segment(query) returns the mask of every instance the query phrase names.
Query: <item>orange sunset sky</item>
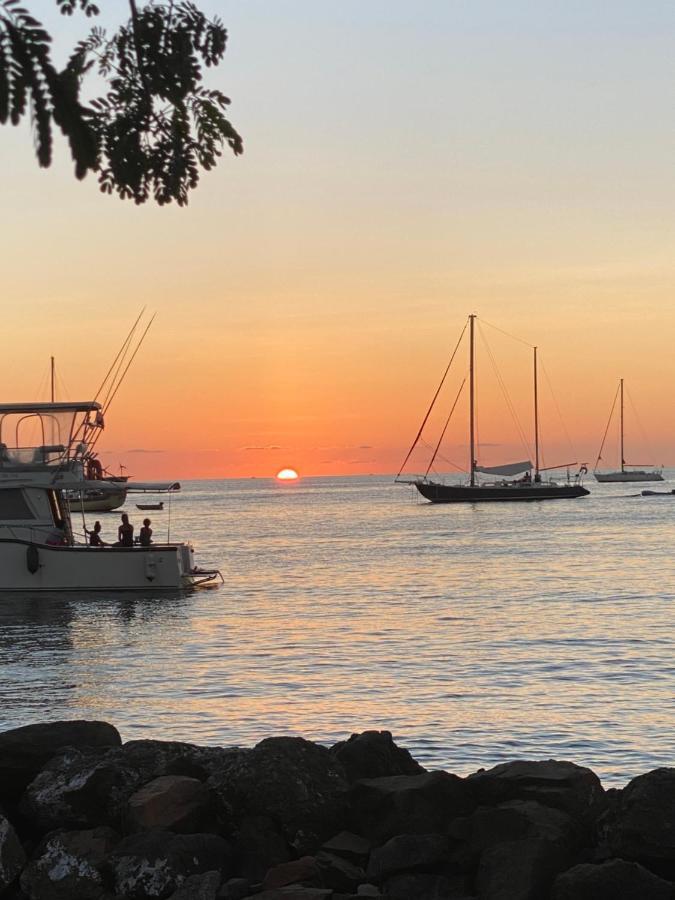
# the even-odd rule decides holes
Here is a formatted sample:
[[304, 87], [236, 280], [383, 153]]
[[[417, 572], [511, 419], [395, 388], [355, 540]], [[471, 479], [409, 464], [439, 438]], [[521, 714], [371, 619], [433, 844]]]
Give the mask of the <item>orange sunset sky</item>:
[[[246, 141], [244, 157], [225, 155], [215, 171], [205, 174], [187, 209], [140, 207], [101, 195], [93, 179], [76, 182], [62, 141], [51, 170], [38, 170], [28, 129], [0, 128], [2, 221], [3, 351], [0, 357], [0, 400], [46, 399], [49, 355], [57, 357], [61, 400], [91, 397], [141, 307], [157, 312], [156, 320], [110, 412], [102, 447], [107, 464], [124, 463], [135, 476], [179, 478], [265, 476], [291, 465], [305, 475], [397, 472], [465, 321], [470, 311], [539, 347], [578, 460], [593, 464], [619, 377], [624, 376], [653, 449], [648, 452], [628, 410], [628, 461], [675, 464], [675, 304], [673, 131], [675, 6], [668, 2], [500, 0], [340, 0], [200, 0], [199, 6], [223, 17], [231, 35], [224, 64], [208, 76], [232, 98], [231, 119]], [[487, 357], [479, 357], [480, 434], [485, 464], [523, 457]], [[485, 330], [524, 427], [531, 429], [530, 350]], [[569, 442], [544, 385], [541, 411], [547, 462], [569, 462]], [[36, 0], [34, 7], [58, 32], [64, 50], [87, 30], [84, 18], [60, 19], [51, 0]], [[448, 435], [447, 458], [466, 464], [465, 403]], [[125, 5], [101, 0], [110, 23]]]

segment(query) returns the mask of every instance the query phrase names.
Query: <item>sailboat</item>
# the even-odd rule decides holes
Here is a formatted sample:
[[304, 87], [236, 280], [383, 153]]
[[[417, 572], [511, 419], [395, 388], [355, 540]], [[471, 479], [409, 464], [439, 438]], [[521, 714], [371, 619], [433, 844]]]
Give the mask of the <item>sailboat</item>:
[[654, 469], [650, 471], [643, 469], [631, 469], [626, 467], [624, 444], [624, 379], [621, 377], [618, 391], [620, 399], [620, 457], [621, 463], [619, 471], [601, 473], [597, 471], [597, 467], [601, 460], [607, 434], [610, 426], [616, 403], [616, 394], [600, 449], [594, 471], [594, 476], [599, 483], [625, 482], [652, 482], [664, 480], [661, 469]]
[[[475, 317], [472, 313], [469, 317], [469, 445], [470, 451], [468, 484], [448, 484], [427, 478], [433, 459], [424, 477], [412, 480], [400, 479], [400, 473], [395, 480], [400, 483], [413, 483], [421, 495], [433, 503], [479, 502], [488, 501], [521, 501], [574, 498], [585, 496], [591, 493], [579, 483], [586, 467], [581, 468], [573, 483], [567, 482], [562, 484], [541, 477], [544, 470], [540, 465], [537, 347], [534, 348], [534, 413], [535, 459], [534, 466], [530, 460], [498, 466], [487, 467], [479, 465], [476, 456], [475, 393]], [[416, 438], [401, 468], [403, 470], [419, 438], [440, 391], [445, 374]], [[478, 474], [502, 477], [501, 480], [484, 482], [478, 479]], [[504, 480], [517, 475], [523, 476], [514, 480]], [[452, 358], [446, 370], [446, 376], [452, 362]], [[436, 451], [440, 445], [440, 439]]]

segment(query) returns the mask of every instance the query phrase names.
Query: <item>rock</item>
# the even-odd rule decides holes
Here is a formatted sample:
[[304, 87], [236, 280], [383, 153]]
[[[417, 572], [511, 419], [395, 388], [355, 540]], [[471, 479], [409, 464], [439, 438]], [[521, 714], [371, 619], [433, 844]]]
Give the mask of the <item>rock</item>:
[[142, 833], [125, 838], [109, 856], [106, 864], [116, 893], [121, 896], [140, 900], [144, 898], [167, 898], [191, 876], [216, 871], [221, 877], [229, 875], [231, 851], [227, 842], [218, 836], [206, 834], [177, 835], [164, 831]]
[[402, 872], [433, 868], [447, 863], [449, 856], [449, 840], [444, 834], [404, 834], [392, 838], [382, 846], [374, 850], [371, 854], [366, 873], [369, 880], [380, 883], [392, 875]]
[[26, 856], [16, 833], [11, 823], [4, 816], [0, 815], [0, 895], [14, 883], [22, 871], [26, 861]]
[[287, 841], [269, 817], [259, 816], [246, 816], [239, 825], [234, 846], [234, 855], [237, 862], [237, 873], [252, 882], [261, 882], [269, 868], [291, 860], [291, 855]]
[[442, 875], [429, 873], [408, 873], [399, 874], [387, 879], [385, 887], [385, 896], [390, 897], [394, 900], [457, 900], [467, 898], [463, 885], [463, 880]]
[[672, 881], [675, 877], [675, 768], [660, 768], [633, 779], [621, 792], [607, 817], [602, 824], [605, 831], [605, 840], [611, 855], [640, 863]]
[[127, 805], [131, 796], [149, 782], [159, 777], [174, 775], [206, 778], [226, 760], [242, 751], [200, 747], [173, 742], [137, 741], [127, 743], [123, 747], [96, 752], [69, 749], [51, 760], [28, 787], [21, 801], [20, 809], [34, 829], [41, 833], [59, 828], [87, 828], [106, 825], [122, 830], [127, 814]]
[[502, 842], [527, 839], [546, 841], [565, 851], [565, 857], [571, 863], [571, 856], [579, 841], [579, 830], [573, 819], [564, 812], [531, 801], [512, 801], [493, 807], [479, 807], [468, 817], [457, 820], [450, 824], [449, 835], [461, 843], [453, 849], [451, 857], [453, 866], [460, 871], [468, 871], [476, 867], [482, 853], [487, 849]]
[[348, 740], [336, 744], [329, 750], [344, 768], [347, 778], [351, 782], [358, 780], [396, 775], [416, 775], [426, 771], [420, 764], [416, 762], [408, 751], [396, 745], [389, 731], [367, 731], [359, 734], [352, 734]]
[[314, 887], [305, 887], [301, 885], [292, 885], [278, 889], [266, 890], [261, 893], [251, 895], [243, 900], [331, 900], [333, 892], [329, 889]]
[[570, 762], [550, 760], [546, 761], [531, 761], [519, 760], [498, 765], [491, 769], [474, 774], [468, 778], [476, 790], [480, 804], [492, 805], [511, 800], [533, 800], [545, 806], [550, 806], [563, 811], [585, 824], [591, 824], [605, 806], [605, 794], [599, 779], [591, 770]]
[[323, 844], [321, 849], [327, 853], [339, 856], [361, 866], [365, 864], [372, 848], [372, 842], [360, 836], [348, 831], [343, 831], [333, 837], [328, 841]]
[[345, 826], [347, 813], [347, 785], [342, 768], [325, 748], [300, 738], [271, 738], [263, 741], [249, 751], [241, 751], [224, 762], [217, 774], [212, 775], [208, 782], [222, 805], [233, 818], [234, 825], [247, 816], [266, 816], [278, 822], [285, 838], [301, 855], [315, 852], [325, 840]]
[[315, 857], [320, 869], [322, 884], [335, 891], [352, 892], [364, 881], [365, 875], [363, 868], [339, 856], [321, 850]]
[[366, 896], [377, 897], [381, 896], [379, 890], [377, 886], [370, 884], [367, 883], [360, 885], [357, 891], [357, 896]]
[[48, 723], [28, 725], [0, 733], [0, 800], [7, 802], [16, 802], [26, 787], [41, 770], [48, 761], [67, 747], [104, 749], [121, 746], [121, 738], [116, 728], [108, 723], [97, 721], [59, 721]]
[[567, 863], [567, 855], [566, 851], [547, 841], [523, 839], [498, 843], [488, 849], [482, 854], [476, 879], [477, 893], [479, 900], [541, 900], [549, 895], [550, 887], [554, 879]]
[[413, 776], [393, 776], [358, 781], [352, 788], [352, 814], [354, 830], [379, 843], [402, 833], [418, 833], [443, 832], [451, 820], [471, 812], [475, 806], [473, 787], [469, 782], [454, 775], [439, 771]]
[[129, 798], [126, 817], [128, 830], [132, 832], [155, 829], [165, 829], [180, 833], [191, 833], [208, 830], [213, 822], [213, 804], [210, 792], [201, 781], [191, 777], [178, 775], [166, 775], [157, 778], [142, 787]]
[[315, 857], [305, 856], [299, 859], [281, 864], [270, 869], [263, 880], [263, 890], [269, 890], [293, 884], [302, 884], [312, 886], [321, 886], [321, 873]]
[[225, 884], [221, 886], [218, 896], [219, 900], [242, 900], [251, 894], [251, 883], [245, 878], [230, 878]]
[[611, 860], [600, 865], [580, 864], [557, 876], [551, 896], [553, 900], [673, 900], [675, 892], [671, 883], [660, 878], [638, 864], [621, 860]]
[[171, 894], [169, 900], [217, 900], [221, 877], [219, 871], [212, 871], [201, 874], [189, 876], [173, 894]]
[[108, 828], [98, 828], [92, 830], [72, 832], [57, 832], [50, 835], [40, 843], [21, 877], [21, 886], [26, 895], [33, 900], [96, 900], [104, 893], [104, 882], [101, 870], [107, 856], [120, 841], [119, 834]]

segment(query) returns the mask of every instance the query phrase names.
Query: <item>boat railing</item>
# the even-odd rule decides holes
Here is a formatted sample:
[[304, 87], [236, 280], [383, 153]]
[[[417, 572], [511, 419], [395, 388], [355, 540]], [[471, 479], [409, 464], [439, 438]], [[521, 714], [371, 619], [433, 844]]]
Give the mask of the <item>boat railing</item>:
[[70, 458], [69, 448], [62, 444], [54, 444], [25, 447], [8, 447], [5, 443], [0, 443], [0, 467], [10, 468], [23, 467], [38, 468], [47, 467], [58, 467]]

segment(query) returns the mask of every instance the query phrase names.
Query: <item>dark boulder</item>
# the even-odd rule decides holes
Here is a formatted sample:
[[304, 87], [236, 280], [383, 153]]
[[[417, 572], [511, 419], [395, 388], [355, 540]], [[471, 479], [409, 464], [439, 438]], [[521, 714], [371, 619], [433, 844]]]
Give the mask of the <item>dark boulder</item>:
[[409, 833], [421, 834], [444, 831], [453, 819], [471, 812], [475, 806], [473, 787], [469, 781], [448, 773], [438, 771], [412, 776], [393, 776], [359, 781], [352, 787], [352, 828], [378, 844], [400, 834]]
[[175, 742], [135, 741], [118, 748], [99, 751], [69, 749], [51, 760], [28, 787], [21, 801], [20, 809], [32, 827], [40, 833], [62, 827], [73, 828], [88, 828], [106, 825], [122, 830], [127, 820], [127, 805], [133, 794], [154, 779], [169, 776], [189, 777], [198, 780], [206, 778], [227, 759], [240, 751], [200, 747]]
[[169, 900], [217, 900], [221, 881], [221, 877], [219, 871], [211, 871], [201, 874], [188, 876], [178, 889], [170, 896]]
[[104, 882], [102, 868], [108, 855], [120, 841], [119, 835], [110, 828], [98, 828], [91, 830], [72, 832], [56, 832], [48, 836], [39, 844], [21, 877], [21, 886], [26, 895], [33, 900], [98, 900], [104, 892]]
[[530, 800], [561, 810], [581, 822], [590, 825], [604, 808], [606, 795], [596, 774], [589, 769], [570, 762], [553, 760], [541, 761], [519, 760], [498, 765], [489, 770], [478, 772], [468, 778], [476, 790], [480, 804], [493, 805], [511, 800]]
[[470, 900], [464, 880], [460, 877], [450, 877], [442, 874], [424, 873], [407, 873], [393, 876], [386, 881], [385, 888], [385, 896], [397, 900]]
[[180, 833], [201, 832], [210, 830], [214, 823], [213, 800], [209, 791], [200, 780], [182, 775], [164, 775], [150, 781], [129, 797], [125, 818], [128, 831], [132, 832], [156, 829], [164, 829]]
[[4, 816], [0, 815], [0, 895], [15, 882], [25, 865], [26, 857], [21, 844], [13, 826]]
[[447, 864], [449, 857], [449, 839], [445, 834], [403, 834], [392, 838], [380, 847], [372, 851], [366, 872], [368, 880], [380, 883], [392, 875], [403, 872], [430, 869]]
[[660, 768], [635, 778], [620, 792], [607, 816], [601, 824], [604, 834], [604, 842], [612, 856], [639, 862], [670, 880], [675, 880], [675, 768]]
[[252, 890], [250, 882], [245, 878], [230, 878], [221, 887], [217, 896], [219, 900], [243, 900], [250, 895]]
[[281, 864], [270, 869], [266, 874], [262, 884], [264, 890], [280, 888], [293, 884], [302, 884], [306, 886], [322, 887], [321, 874], [316, 858], [308, 855], [298, 859]]
[[219, 771], [211, 776], [207, 783], [217, 796], [222, 808], [231, 816], [233, 828], [245, 817], [256, 816], [269, 817], [278, 823], [287, 841], [302, 855], [315, 852], [327, 838], [345, 826], [347, 815], [347, 786], [342, 768], [326, 748], [300, 738], [268, 738], [249, 751], [239, 751], [223, 761]]
[[26, 787], [41, 770], [49, 760], [68, 747], [83, 749], [89, 748], [102, 750], [122, 745], [120, 735], [115, 727], [102, 721], [58, 721], [49, 723], [28, 725], [0, 733], [0, 800], [4, 802], [16, 802]]
[[315, 857], [321, 873], [321, 883], [335, 891], [352, 893], [365, 879], [365, 872], [361, 867], [343, 857], [322, 851]]
[[416, 762], [408, 751], [397, 746], [389, 731], [368, 731], [358, 734], [352, 734], [348, 740], [339, 742], [332, 747], [330, 752], [344, 768], [347, 778], [351, 782], [359, 780], [396, 775], [416, 775], [426, 771], [420, 764]]
[[558, 876], [551, 895], [552, 900], [673, 900], [675, 893], [672, 883], [660, 878], [638, 864], [621, 860], [611, 860], [600, 865], [580, 864]]
[[254, 883], [261, 882], [268, 870], [273, 867], [291, 860], [292, 856], [288, 843], [278, 827], [268, 816], [247, 816], [238, 824], [234, 846], [235, 867], [237, 874]]
[[577, 851], [580, 838], [578, 826], [572, 818], [559, 810], [530, 801], [512, 801], [493, 807], [479, 806], [470, 816], [458, 819], [450, 824], [449, 833], [456, 842], [451, 855], [453, 867], [461, 871], [468, 871], [476, 867], [483, 852], [500, 843], [518, 840], [530, 840], [547, 841], [557, 847], [571, 864], [573, 854]]
[[556, 876], [567, 865], [567, 854], [565, 850], [548, 841], [542, 841], [534, 839], [526, 839], [502, 842], [491, 847], [482, 854], [476, 880], [477, 895], [480, 900], [540, 900], [549, 896], [550, 888]]
[[136, 900], [148, 898], [167, 898], [181, 886], [190, 876], [218, 871], [220, 878], [229, 876], [231, 863], [231, 848], [225, 840], [215, 835], [204, 834], [178, 835], [163, 831], [155, 831], [130, 836], [121, 841], [108, 858], [106, 866], [116, 894]]
[[367, 860], [372, 848], [372, 842], [356, 834], [347, 831], [343, 831], [331, 838], [323, 844], [321, 849], [327, 853], [339, 856], [359, 866], [363, 866]]

